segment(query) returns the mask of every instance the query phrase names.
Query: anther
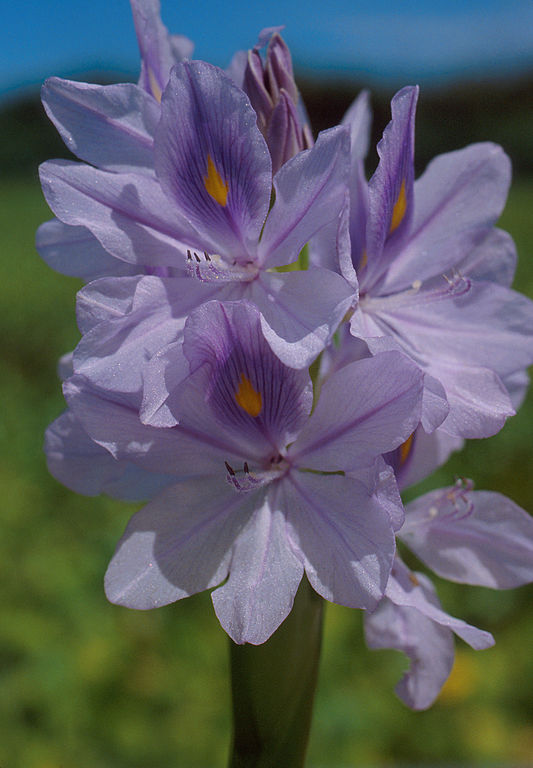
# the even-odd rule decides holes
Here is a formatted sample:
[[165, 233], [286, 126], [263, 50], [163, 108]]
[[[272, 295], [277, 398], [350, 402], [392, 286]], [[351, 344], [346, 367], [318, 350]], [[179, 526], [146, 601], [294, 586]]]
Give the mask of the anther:
[[224, 461], [225, 465], [228, 472], [231, 476], [235, 476], [235, 472], [232, 467], [231, 467], [227, 461]]

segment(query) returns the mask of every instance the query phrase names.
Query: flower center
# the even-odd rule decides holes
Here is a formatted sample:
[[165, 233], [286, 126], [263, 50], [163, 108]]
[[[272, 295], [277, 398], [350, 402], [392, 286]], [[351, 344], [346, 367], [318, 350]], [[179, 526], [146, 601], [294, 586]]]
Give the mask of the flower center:
[[217, 254], [210, 254], [205, 251], [200, 256], [195, 250], [187, 249], [187, 260], [186, 264], [189, 275], [203, 282], [232, 282], [236, 281], [243, 282], [250, 282], [256, 278], [259, 272], [259, 268], [253, 260], [242, 263], [236, 260], [230, 263], [222, 256]]

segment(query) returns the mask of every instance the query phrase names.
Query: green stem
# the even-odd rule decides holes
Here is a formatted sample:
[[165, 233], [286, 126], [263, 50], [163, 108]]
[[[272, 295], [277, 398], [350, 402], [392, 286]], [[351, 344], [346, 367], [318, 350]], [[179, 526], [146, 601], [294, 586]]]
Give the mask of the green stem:
[[322, 630], [323, 601], [314, 591], [304, 577], [297, 593], [292, 612], [268, 641], [260, 646], [231, 644], [232, 699], [233, 703], [233, 741], [228, 768], [303, 768], [311, 721], [314, 695], [317, 679]]

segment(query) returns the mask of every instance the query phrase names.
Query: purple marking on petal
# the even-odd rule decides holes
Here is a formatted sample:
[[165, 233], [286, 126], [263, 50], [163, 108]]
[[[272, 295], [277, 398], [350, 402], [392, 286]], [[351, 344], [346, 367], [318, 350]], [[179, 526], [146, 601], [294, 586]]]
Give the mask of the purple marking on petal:
[[248, 449], [252, 457], [277, 460], [279, 453], [293, 440], [309, 413], [312, 400], [311, 384], [307, 371], [299, 371], [286, 367], [274, 354], [265, 340], [261, 328], [261, 316], [255, 307], [247, 302], [209, 302], [192, 313], [187, 320], [184, 337], [184, 352], [190, 364], [191, 376], [183, 385], [176, 407], [176, 416], [181, 424], [209, 431], [220, 429], [240, 444], [244, 452]]
[[369, 204], [369, 217], [367, 227], [367, 245], [366, 262], [360, 271], [359, 278], [365, 290], [369, 290], [387, 269], [408, 231], [413, 215], [414, 149], [414, 123], [416, 106], [418, 95], [418, 87], [405, 87], [395, 95], [391, 103], [392, 118], [385, 130], [377, 149], [380, 157], [380, 163], [368, 186]]
[[162, 114], [155, 145], [156, 171], [163, 187], [197, 229], [216, 245], [213, 251], [222, 255], [229, 261], [244, 263], [253, 260], [259, 237], [269, 206], [272, 179], [270, 156], [264, 140], [256, 125], [256, 116], [244, 93], [220, 70], [204, 62], [184, 62], [173, 69], [162, 103]]

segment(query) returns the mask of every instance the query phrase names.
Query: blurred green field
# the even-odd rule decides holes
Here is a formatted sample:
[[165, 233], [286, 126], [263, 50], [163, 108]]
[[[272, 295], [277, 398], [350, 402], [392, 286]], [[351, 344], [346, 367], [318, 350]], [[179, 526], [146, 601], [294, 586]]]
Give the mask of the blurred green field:
[[[53, 273], [34, 253], [33, 239], [36, 226], [50, 216], [35, 179], [4, 180], [0, 183], [2, 248], [0, 259], [0, 295], [4, 357], [0, 387], [2, 459], [0, 473], [3, 500], [0, 522], [0, 581], [3, 593], [0, 626], [0, 768], [217, 768], [225, 765], [230, 729], [226, 636], [217, 624], [207, 594], [152, 612], [134, 612], [107, 604], [102, 585], [104, 570], [134, 505], [76, 496], [48, 476], [41, 447], [45, 427], [64, 408], [54, 367], [58, 357], [77, 342], [74, 312], [76, 281]], [[458, 641], [457, 666], [436, 705], [426, 713], [412, 713], [395, 698], [392, 690], [404, 667], [403, 657], [393, 652], [369, 652], [364, 644], [359, 613], [328, 604], [323, 656], [308, 762], [313, 767], [408, 765], [533, 765], [533, 587], [502, 593], [438, 583], [445, 609], [494, 633], [498, 644], [489, 651], [476, 653]], [[455, 474], [472, 477], [479, 488], [499, 489], [533, 512], [532, 423], [533, 397], [497, 437], [481, 443], [473, 442], [423, 488], [451, 483]], [[533, 297], [533, 181], [517, 180], [501, 224], [515, 236], [521, 257], [516, 287]]]

